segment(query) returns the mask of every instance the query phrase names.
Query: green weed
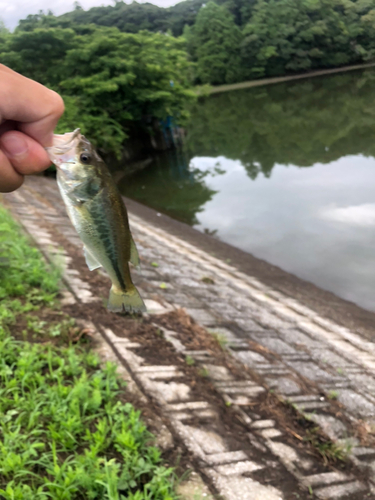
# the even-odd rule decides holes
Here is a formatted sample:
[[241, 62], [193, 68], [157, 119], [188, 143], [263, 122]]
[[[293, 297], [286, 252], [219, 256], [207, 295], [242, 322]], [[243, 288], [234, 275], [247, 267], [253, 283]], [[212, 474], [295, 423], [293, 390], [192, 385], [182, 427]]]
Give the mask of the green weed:
[[43, 499], [70, 500], [82, 498], [93, 499], [175, 499], [171, 485], [172, 471], [160, 465], [160, 453], [156, 448], [147, 445], [151, 437], [137, 412], [130, 404], [117, 401], [121, 385], [115, 374], [115, 366], [108, 363], [104, 369], [99, 369], [97, 357], [76, 346], [60, 348], [42, 344], [30, 344], [17, 341], [5, 334], [4, 329], [0, 334], [0, 427], [3, 431], [0, 446], [0, 494], [6, 500], [17, 499]]
[[[101, 370], [97, 356], [84, 350], [82, 346], [68, 344], [79, 341], [84, 331], [78, 329], [73, 321], [55, 310], [48, 323], [39, 317], [41, 306], [51, 306], [58, 291], [59, 272], [47, 266], [38, 250], [32, 246], [6, 211], [0, 206], [0, 495], [3, 500], [103, 500], [175, 500], [177, 495], [173, 492], [174, 470], [162, 466], [159, 449], [149, 445], [152, 437], [140, 419], [140, 413], [129, 403], [119, 401], [124, 389], [122, 382], [117, 378], [114, 365], [108, 364]], [[13, 338], [10, 333], [19, 314], [27, 327], [21, 332], [25, 340], [29, 335], [45, 342], [33, 344]], [[55, 343], [57, 339], [66, 346], [53, 346], [49, 339]]]
[[195, 364], [195, 361], [193, 357], [189, 355], [187, 355], [185, 359], [186, 363], [190, 366]]
[[339, 395], [339, 392], [334, 390], [330, 390], [332, 391], [329, 391], [327, 395], [328, 399], [333, 400], [337, 400]]
[[60, 271], [56, 268], [48, 268], [38, 249], [32, 246], [27, 238], [21, 232], [20, 228], [5, 209], [0, 206], [0, 326], [13, 323], [17, 314], [25, 313], [38, 308], [43, 304], [51, 304], [58, 290]]
[[208, 330], [211, 334], [216, 340], [222, 349], [224, 349], [226, 348], [228, 344], [228, 340], [226, 336], [223, 334], [219, 333], [214, 330]]
[[349, 451], [350, 453], [351, 445], [342, 446], [341, 444], [337, 444], [327, 438], [325, 438], [321, 435], [318, 427], [316, 427], [307, 430], [306, 433], [305, 440], [311, 443], [311, 444], [321, 456], [325, 464], [331, 463], [335, 463], [338, 461], [346, 461]]

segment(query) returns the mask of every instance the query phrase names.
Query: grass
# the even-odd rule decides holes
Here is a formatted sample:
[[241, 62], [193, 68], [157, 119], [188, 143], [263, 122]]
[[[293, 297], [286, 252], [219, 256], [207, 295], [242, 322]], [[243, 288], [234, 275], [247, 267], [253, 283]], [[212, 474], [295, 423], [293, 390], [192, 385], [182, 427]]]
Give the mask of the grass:
[[198, 372], [201, 377], [203, 377], [207, 378], [209, 376], [209, 372], [206, 366], [203, 366]]
[[187, 364], [187, 365], [191, 366], [195, 364], [195, 361], [193, 357], [189, 355], [187, 355], [185, 359], [185, 360]]
[[3, 335], [0, 340], [0, 425], [2, 432], [0, 447], [0, 494], [6, 499], [42, 500], [50, 498], [58, 500], [81, 499], [162, 499], [173, 498], [170, 482], [172, 471], [160, 465], [160, 452], [148, 444], [151, 437], [137, 412], [131, 404], [118, 401], [120, 385], [115, 372], [115, 366], [110, 364], [100, 370], [97, 357], [77, 346], [61, 347], [42, 344], [28, 344]]
[[52, 303], [58, 288], [60, 272], [56, 269], [47, 269], [39, 251], [30, 245], [29, 240], [21, 234], [19, 227], [4, 208], [0, 206], [0, 328], [15, 321], [15, 315], [38, 309], [40, 305]]
[[[43, 312], [47, 309], [54, 311], [54, 299], [58, 289], [59, 273], [47, 268], [38, 250], [33, 248], [6, 211], [0, 207], [0, 468], [0, 499], [5, 500], [102, 500], [173, 500], [177, 497], [173, 490], [174, 470], [162, 466], [160, 450], [150, 445], [152, 438], [134, 407], [126, 401], [126, 392], [113, 364], [101, 368], [97, 357], [88, 348], [73, 321], [55, 310], [56, 321], [46, 321]], [[19, 340], [23, 336], [36, 339], [35, 344]], [[24, 329], [20, 333], [20, 321]]]

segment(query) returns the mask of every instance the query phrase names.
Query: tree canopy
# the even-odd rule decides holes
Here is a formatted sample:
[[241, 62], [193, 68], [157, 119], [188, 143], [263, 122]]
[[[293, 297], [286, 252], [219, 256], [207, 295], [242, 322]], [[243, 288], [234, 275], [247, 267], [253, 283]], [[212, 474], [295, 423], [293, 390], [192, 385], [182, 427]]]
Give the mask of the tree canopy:
[[63, 95], [66, 105], [66, 112], [59, 126], [65, 130], [79, 127], [103, 149], [118, 154], [130, 128], [135, 125], [147, 127], [153, 119], [162, 119], [172, 116], [178, 122], [182, 122], [186, 115], [187, 103], [196, 98], [191, 88], [192, 76], [191, 67], [184, 46], [184, 40], [166, 34], [143, 31], [136, 34], [122, 33], [116, 28], [99, 27], [89, 25], [74, 28], [36, 28], [31, 31], [18, 30], [14, 33], [0, 37], [0, 61], [19, 72], [56, 90]]
[[210, 1], [207, 5], [200, 9], [196, 19], [195, 25], [189, 30], [184, 32], [189, 44], [193, 58], [197, 63], [197, 78], [203, 83], [207, 83], [218, 84], [235, 82], [240, 80], [242, 76], [241, 71], [241, 63], [239, 47], [242, 37], [240, 28], [235, 23], [233, 18], [226, 8]]
[[[215, 84], [229, 83], [267, 76], [276, 76], [370, 61], [375, 58], [375, 4], [369, 0], [212, 0], [205, 4], [205, 0], [186, 0], [168, 8], [162, 8], [149, 3], [115, 1], [114, 5], [94, 7], [86, 11], [76, 2], [74, 10], [58, 17], [53, 16], [51, 12], [32, 15], [21, 21], [16, 29], [16, 33], [55, 28], [61, 30], [72, 29], [78, 33], [85, 33], [93, 25], [109, 28], [115, 28], [124, 33], [136, 34], [146, 30], [154, 33], [178, 36], [184, 34], [188, 55], [195, 64], [195, 82]], [[61, 39], [62, 47], [69, 41]], [[44, 63], [36, 62], [40, 68]]]
[[341, 66], [369, 59], [374, 56], [375, 40], [371, 34], [373, 28], [370, 20], [375, 14], [375, 10], [371, 10], [371, 3], [363, 0], [354, 1], [348, 0], [258, 0], [250, 20], [243, 30], [242, 54], [244, 63], [253, 76], [269, 76], [320, 68]]

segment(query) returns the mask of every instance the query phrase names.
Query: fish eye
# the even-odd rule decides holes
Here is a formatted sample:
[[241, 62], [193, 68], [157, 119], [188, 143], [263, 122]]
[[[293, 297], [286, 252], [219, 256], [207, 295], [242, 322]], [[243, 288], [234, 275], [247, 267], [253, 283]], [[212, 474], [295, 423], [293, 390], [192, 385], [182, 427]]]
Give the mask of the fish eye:
[[88, 164], [90, 162], [91, 158], [91, 156], [87, 153], [82, 153], [80, 156], [80, 161], [85, 164]]

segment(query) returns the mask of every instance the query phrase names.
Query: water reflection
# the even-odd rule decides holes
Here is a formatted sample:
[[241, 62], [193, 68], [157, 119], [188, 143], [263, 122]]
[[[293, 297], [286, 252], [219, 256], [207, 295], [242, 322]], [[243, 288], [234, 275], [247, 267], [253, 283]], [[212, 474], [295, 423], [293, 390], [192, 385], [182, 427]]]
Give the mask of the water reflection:
[[373, 292], [375, 288], [375, 109], [375, 72], [369, 71], [217, 95], [198, 103], [193, 112], [185, 151], [162, 156], [150, 167], [130, 178], [124, 178], [120, 186], [125, 194], [207, 232], [216, 232], [217, 237], [360, 305], [375, 311]]
[[188, 131], [188, 146], [191, 156], [223, 156], [240, 161], [251, 178], [255, 179], [259, 172], [269, 177], [275, 164], [290, 164], [302, 167], [309, 167], [317, 163], [328, 163], [348, 154], [359, 154], [375, 156], [375, 71], [370, 70], [363, 72], [358, 72], [281, 84], [214, 95], [194, 107]]
[[323, 288], [370, 309], [375, 309], [374, 289], [375, 285], [375, 165], [374, 158], [366, 158], [360, 155], [344, 157], [327, 165], [315, 163], [314, 168], [304, 169], [275, 165], [271, 179], [259, 176], [256, 182], [252, 182], [246, 175], [240, 162], [220, 157], [215, 159], [204, 157], [194, 159], [195, 164], [205, 170], [210, 163], [219, 161], [226, 170], [225, 175], [212, 178], [206, 177], [207, 185], [216, 192], [199, 216], [199, 229], [210, 227], [218, 229], [217, 236], [229, 243], [251, 253]]
[[197, 214], [203, 210], [206, 203], [212, 199], [215, 191], [207, 187], [204, 180], [208, 173], [189, 168], [189, 162], [186, 152], [177, 150], [167, 152], [156, 157], [152, 165], [148, 168], [122, 179], [119, 184], [121, 192], [126, 195], [158, 210], [169, 214], [173, 217], [190, 225], [198, 224]]

